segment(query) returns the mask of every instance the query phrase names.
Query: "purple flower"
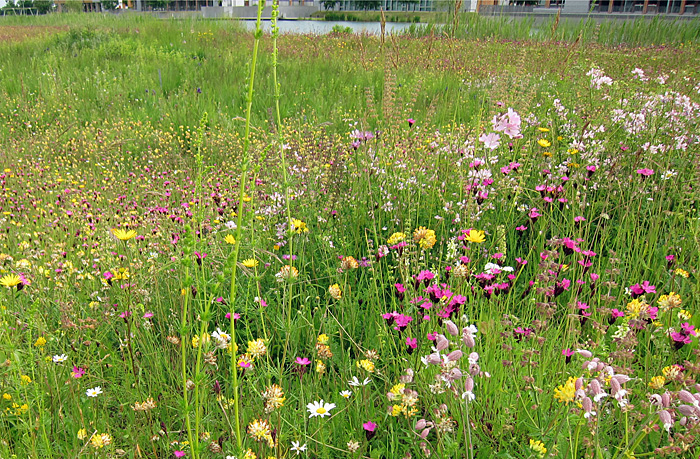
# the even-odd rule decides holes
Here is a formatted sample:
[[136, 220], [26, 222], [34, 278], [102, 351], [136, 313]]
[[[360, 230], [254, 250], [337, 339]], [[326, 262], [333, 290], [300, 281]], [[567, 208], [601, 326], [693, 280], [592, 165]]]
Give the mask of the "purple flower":
[[304, 357], [305, 358], [299, 357], [297, 357], [295, 361], [296, 364], [304, 366], [309, 365], [311, 362], [308, 358]]
[[372, 439], [376, 432], [375, 430], [377, 426], [377, 424], [371, 421], [369, 421], [365, 423], [364, 422], [363, 427], [367, 440], [369, 441]]
[[574, 352], [572, 349], [568, 348], [562, 350], [562, 354], [565, 358], [566, 362], [566, 364], [570, 363], [571, 359], [574, 354]]

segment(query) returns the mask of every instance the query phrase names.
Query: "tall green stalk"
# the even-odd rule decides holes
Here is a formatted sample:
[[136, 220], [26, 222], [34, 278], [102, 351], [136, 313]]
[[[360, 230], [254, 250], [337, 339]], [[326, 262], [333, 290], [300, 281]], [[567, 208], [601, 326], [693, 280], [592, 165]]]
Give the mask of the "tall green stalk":
[[240, 250], [243, 219], [243, 199], [245, 195], [245, 186], [247, 179], [250, 160], [249, 150], [250, 146], [250, 123], [254, 90], [255, 73], [260, 40], [263, 34], [261, 23], [262, 13], [266, 3], [259, 1], [254, 36], [254, 44], [251, 62], [246, 103], [246, 109], [244, 142], [242, 156], [243, 160], [239, 182], [237, 226], [235, 233], [236, 242], [231, 263], [231, 278], [229, 302], [230, 311], [231, 349], [231, 366], [234, 394], [234, 407], [236, 435], [236, 443], [239, 451], [242, 447], [242, 440], [240, 428], [238, 380], [236, 360], [235, 310], [236, 292], [237, 286], [236, 282], [237, 266]]

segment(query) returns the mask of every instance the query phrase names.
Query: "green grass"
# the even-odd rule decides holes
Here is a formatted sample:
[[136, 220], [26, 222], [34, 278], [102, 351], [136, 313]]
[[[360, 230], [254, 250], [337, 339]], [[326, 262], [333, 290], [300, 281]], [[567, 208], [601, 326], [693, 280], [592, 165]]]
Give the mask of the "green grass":
[[[620, 33], [559, 25], [554, 34], [526, 39], [527, 22], [509, 30], [505, 21], [462, 18], [455, 28], [410, 36], [275, 36], [245, 33], [233, 21], [159, 20], [143, 16], [68, 15], [0, 21], [0, 35], [9, 39], [0, 51], [0, 405], [0, 457], [259, 458], [406, 458], [546, 458], [695, 457], [698, 423], [691, 417], [698, 373], [698, 209], [700, 56], [693, 39], [678, 45], [606, 46], [599, 36], [644, 38], [639, 25]], [[680, 31], [659, 21], [649, 34], [670, 44]], [[321, 400], [335, 405], [325, 417], [315, 410]], [[595, 397], [598, 385], [608, 397]]]

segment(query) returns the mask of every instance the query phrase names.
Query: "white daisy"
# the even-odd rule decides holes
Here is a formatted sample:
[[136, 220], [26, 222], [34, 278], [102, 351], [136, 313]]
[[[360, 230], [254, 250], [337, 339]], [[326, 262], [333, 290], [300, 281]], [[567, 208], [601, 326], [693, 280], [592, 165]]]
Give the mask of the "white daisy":
[[356, 376], [353, 376], [352, 381], [351, 379], [348, 383], [349, 385], [355, 387], [365, 386], [371, 382], [370, 378], [365, 378], [364, 381], [360, 382]]
[[347, 390], [343, 390], [345, 391], [341, 391], [340, 394], [341, 396], [347, 399], [352, 395], [352, 392]]
[[103, 393], [101, 388], [102, 387], [98, 386], [97, 387], [89, 389], [86, 391], [86, 395], [93, 398]]
[[320, 400], [307, 405], [307, 409], [310, 413], [310, 418], [318, 416], [323, 417], [331, 415], [329, 411], [336, 407], [336, 405], [332, 403], [325, 403], [324, 400]]
[[68, 359], [67, 355], [63, 354], [59, 355], [54, 355], [52, 358], [52, 359], [54, 363], [60, 363], [64, 362]]

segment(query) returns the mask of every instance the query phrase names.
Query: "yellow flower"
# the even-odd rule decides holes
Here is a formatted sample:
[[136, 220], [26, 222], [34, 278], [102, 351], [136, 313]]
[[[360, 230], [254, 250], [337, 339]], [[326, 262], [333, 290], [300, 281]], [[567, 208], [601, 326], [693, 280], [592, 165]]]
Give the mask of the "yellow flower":
[[662, 371], [663, 377], [664, 377], [670, 380], [676, 379], [680, 374], [682, 370], [681, 366], [677, 364], [675, 364], [663, 368]]
[[576, 378], [572, 377], [569, 377], [566, 383], [562, 385], [555, 389], [554, 393], [554, 397], [561, 402], [568, 403], [574, 400], [576, 390], [575, 387]]
[[341, 268], [344, 270], [357, 269], [359, 266], [359, 264], [355, 258], [351, 256], [347, 256], [342, 259], [341, 264]]
[[326, 369], [326, 365], [320, 360], [316, 360], [316, 366], [315, 370], [318, 374], [322, 375], [325, 373]]
[[247, 353], [254, 358], [261, 357], [267, 353], [267, 348], [263, 339], [257, 339], [253, 341], [248, 341], [248, 346]]
[[44, 347], [47, 342], [46, 340], [43, 336], [38, 338], [37, 339], [34, 345], [36, 347]]
[[485, 233], [486, 232], [473, 229], [471, 229], [465, 238], [466, 241], [474, 243], [483, 243], [485, 240]]
[[8, 401], [12, 399], [12, 396], [10, 394], [6, 393], [5, 393], [2, 395], [3, 399]]
[[27, 375], [21, 375], [20, 379], [22, 385], [27, 385], [32, 382], [32, 379]]
[[546, 455], [547, 451], [547, 449], [541, 441], [531, 439], [529, 440], [530, 448], [532, 450], [539, 454], [539, 457], [542, 458]]
[[356, 364], [357, 368], [362, 368], [366, 371], [370, 373], [373, 373], [375, 369], [375, 365], [374, 364], [371, 360], [365, 359], [360, 361], [359, 360]]
[[689, 273], [686, 271], [680, 268], [676, 268], [678, 269], [674, 270], [674, 274], [678, 275], [684, 278], [688, 278], [689, 277]]
[[329, 340], [329, 339], [328, 335], [324, 334], [320, 334], [317, 339], [317, 343], [322, 344], [327, 344]]
[[112, 232], [119, 240], [126, 241], [135, 237], [137, 233], [133, 230], [125, 230], [118, 228], [120, 229], [112, 229]]
[[391, 235], [387, 241], [388, 246], [389, 245], [394, 245], [405, 240], [406, 238], [406, 234], [401, 232], [396, 232]]
[[1, 278], [0, 279], [0, 285], [10, 288], [14, 287], [21, 283], [21, 279], [18, 275], [14, 274], [8, 274]]
[[546, 148], [551, 146], [551, 142], [550, 142], [546, 139], [540, 139], [539, 138], [538, 143], [541, 147]]
[[648, 304], [643, 301], [637, 300], [639, 299], [635, 299], [627, 304], [627, 309], [629, 312], [629, 318], [636, 318], [642, 313], [648, 310]]
[[288, 280], [294, 280], [299, 276], [299, 272], [297, 268], [290, 265], [284, 265], [280, 270], [280, 272], [275, 275], [279, 281]]
[[663, 295], [658, 299], [657, 303], [662, 311], [665, 311], [672, 308], [678, 307], [681, 305], [682, 301], [680, 296], [674, 292], [671, 292], [667, 295]]
[[243, 260], [242, 264], [247, 268], [254, 268], [258, 266], [259, 264], [258, 260], [257, 260], [253, 258], [251, 258]]
[[304, 233], [308, 233], [309, 229], [308, 228], [304, 222], [298, 219], [293, 218], [291, 221], [291, 229], [298, 234]]
[[651, 380], [648, 384], [648, 385], [651, 389], [656, 390], [661, 389], [665, 384], [666, 380], [664, 376], [656, 376], [651, 378]]
[[337, 283], [332, 285], [329, 288], [329, 292], [330, 296], [336, 300], [340, 300], [342, 296], [342, 292], [339, 286]]
[[414, 242], [419, 243], [419, 246], [423, 249], [429, 249], [433, 247], [436, 243], [436, 239], [434, 230], [428, 229], [424, 227], [420, 227], [415, 230], [413, 234]]
[[692, 314], [687, 310], [681, 309], [677, 314], [679, 319], [688, 321], [692, 319]]
[[90, 442], [93, 447], [97, 449], [100, 449], [111, 444], [112, 442], [112, 437], [106, 433], [101, 434], [93, 436]]
[[236, 241], [233, 235], [229, 234], [225, 237], [225, 242], [231, 245], [235, 244], [236, 242]]
[[550, 130], [550, 129], [543, 127], [538, 127], [538, 130], [541, 132], [549, 132]]
[[87, 436], [87, 432], [85, 428], [83, 428], [79, 430], [77, 434], [77, 438], [80, 440], [84, 440]]

